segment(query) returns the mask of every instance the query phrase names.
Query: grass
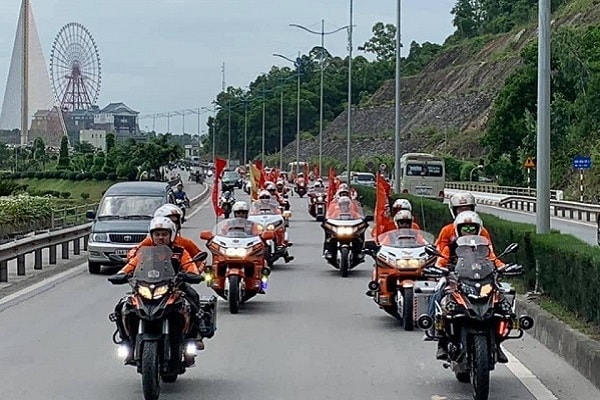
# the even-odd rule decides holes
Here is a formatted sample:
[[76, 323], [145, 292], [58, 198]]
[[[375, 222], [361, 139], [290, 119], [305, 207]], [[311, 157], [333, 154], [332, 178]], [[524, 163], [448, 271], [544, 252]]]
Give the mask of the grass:
[[[97, 203], [101, 198], [104, 191], [116, 182], [112, 181], [101, 181], [89, 180], [77, 181], [57, 179], [20, 179], [15, 181], [21, 184], [28, 185], [28, 188], [36, 190], [56, 190], [62, 192], [70, 192], [72, 200], [79, 204]], [[83, 200], [81, 196], [82, 193], [89, 193], [89, 199]]]
[[[579, 317], [571, 311], [548, 296], [549, 295], [541, 295], [533, 296], [529, 299], [538, 305], [538, 306], [575, 330], [590, 337], [595, 340], [600, 341], [600, 327], [589, 323], [582, 318]], [[513, 279], [508, 280], [518, 293], [527, 293], [527, 289], [524, 283], [521, 280]]]

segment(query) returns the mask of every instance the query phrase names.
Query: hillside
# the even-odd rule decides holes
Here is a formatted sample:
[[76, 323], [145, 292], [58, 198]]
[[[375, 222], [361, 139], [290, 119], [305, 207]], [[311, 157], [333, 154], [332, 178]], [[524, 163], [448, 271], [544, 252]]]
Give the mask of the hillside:
[[[447, 48], [418, 75], [401, 79], [402, 94], [401, 115], [402, 151], [444, 151], [461, 158], [479, 157], [484, 151], [479, 144], [479, 140], [485, 130], [492, 108], [493, 102], [506, 80], [520, 64], [520, 50], [537, 38], [537, 26], [518, 29], [508, 34], [474, 38], [459, 45]], [[393, 80], [385, 83], [372, 97], [366, 106], [352, 109], [352, 152], [354, 156], [391, 155], [394, 147], [395, 89]], [[324, 156], [345, 160], [346, 150], [347, 113], [343, 112], [327, 126], [324, 132], [323, 147]], [[600, 6], [596, 0], [583, 0], [575, 4], [589, 4], [584, 12], [578, 12], [578, 6], [566, 7], [564, 14], [553, 21], [553, 27], [565, 24], [572, 25], [586, 25], [600, 20]], [[318, 137], [301, 143], [301, 157], [307, 160], [318, 155]], [[284, 150], [284, 157], [291, 160], [295, 157], [296, 145], [293, 141]]]

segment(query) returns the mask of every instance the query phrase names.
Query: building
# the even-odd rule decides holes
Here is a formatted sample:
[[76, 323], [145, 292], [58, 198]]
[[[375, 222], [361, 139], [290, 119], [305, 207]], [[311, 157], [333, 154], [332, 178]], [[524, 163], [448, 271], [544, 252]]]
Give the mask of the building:
[[35, 138], [40, 137], [42, 138], [47, 146], [59, 146], [64, 133], [63, 125], [61, 118], [59, 107], [54, 107], [50, 110], [43, 109], [37, 110], [33, 116], [31, 126], [29, 132], [29, 141], [32, 142]]
[[94, 115], [94, 129], [104, 130], [107, 132], [114, 132], [117, 138], [124, 136], [130, 137], [138, 135], [140, 131], [138, 125], [138, 118], [139, 112], [133, 110], [123, 103], [111, 103]]
[[102, 130], [90, 129], [82, 129], [79, 134], [80, 143], [86, 142], [90, 144], [96, 148], [106, 152], [106, 131]]
[[93, 106], [89, 109], [85, 110], [75, 110], [68, 114], [65, 122], [71, 143], [81, 142], [80, 137], [80, 131], [85, 129], [86, 130], [94, 128], [94, 115], [99, 113], [100, 110], [98, 106]]

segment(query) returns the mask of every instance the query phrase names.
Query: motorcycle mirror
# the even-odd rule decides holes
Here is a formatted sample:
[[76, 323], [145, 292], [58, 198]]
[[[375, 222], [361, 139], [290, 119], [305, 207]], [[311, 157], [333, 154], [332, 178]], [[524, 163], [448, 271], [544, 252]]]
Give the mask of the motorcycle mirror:
[[261, 234], [261, 237], [265, 240], [273, 240], [275, 236], [274, 232], [270, 231], [266, 231]]
[[207, 241], [212, 239], [213, 237], [213, 235], [211, 231], [202, 231], [200, 235], [200, 238], [203, 240], [207, 240]]
[[499, 258], [507, 254], [509, 254], [513, 253], [517, 250], [519, 246], [518, 243], [512, 242], [514, 243], [509, 244], [506, 248], [497, 258]]
[[121, 265], [125, 265], [127, 260], [115, 254], [109, 254], [108, 256], [110, 260], [111, 261], [116, 264]]
[[368, 240], [370, 241], [366, 241], [364, 245], [365, 250], [372, 254], [376, 254], [379, 250], [380, 246], [378, 246], [376, 242], [372, 240]]
[[366, 215], [365, 218], [364, 218], [366, 222], [370, 222], [374, 221], [374, 216], [372, 215]]
[[431, 256], [442, 257], [443, 257], [440, 253], [434, 246], [430, 245], [427, 245], [424, 250], [427, 254]]
[[119, 273], [108, 278], [108, 281], [115, 285], [117, 285], [124, 284], [128, 282], [129, 277], [127, 274]]
[[199, 262], [203, 261], [207, 259], [208, 255], [206, 252], [200, 252], [194, 256], [192, 260], [195, 262]]

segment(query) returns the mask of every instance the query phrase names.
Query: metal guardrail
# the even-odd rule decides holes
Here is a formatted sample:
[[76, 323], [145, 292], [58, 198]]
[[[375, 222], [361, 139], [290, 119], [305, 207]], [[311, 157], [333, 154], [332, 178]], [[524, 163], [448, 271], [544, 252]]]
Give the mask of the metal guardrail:
[[[589, 204], [567, 201], [550, 200], [550, 206], [551, 212], [554, 216], [559, 217], [582, 221], [593, 222], [599, 222], [600, 209], [600, 205]], [[510, 196], [499, 201], [499, 205], [500, 207], [531, 212], [536, 212], [536, 199], [532, 197], [520, 196]]]
[[[86, 250], [92, 224], [93, 223], [89, 222], [84, 224], [64, 229], [58, 230], [36, 235], [21, 239], [8, 243], [0, 245], [0, 282], [8, 282], [8, 261], [16, 259], [17, 263], [17, 276], [24, 276], [26, 271], [25, 266], [25, 257], [27, 254], [34, 253], [34, 270], [41, 270], [43, 265], [42, 258], [42, 251], [47, 248], [49, 252], [49, 262], [51, 266], [57, 263], [57, 246], [61, 246], [61, 255], [62, 259], [69, 259], [69, 243], [73, 242], [73, 251], [74, 255], [80, 255], [82, 247]], [[194, 205], [202, 201], [209, 196], [211, 185], [206, 184], [203, 192], [190, 200], [190, 205]]]
[[[510, 195], [517, 196], [521, 196], [536, 197], [536, 189], [534, 188], [515, 187], [505, 186], [500, 186], [488, 183], [464, 182], [446, 182], [445, 187], [449, 189], [489, 193]], [[563, 200], [563, 190], [551, 190], [551, 200]]]

